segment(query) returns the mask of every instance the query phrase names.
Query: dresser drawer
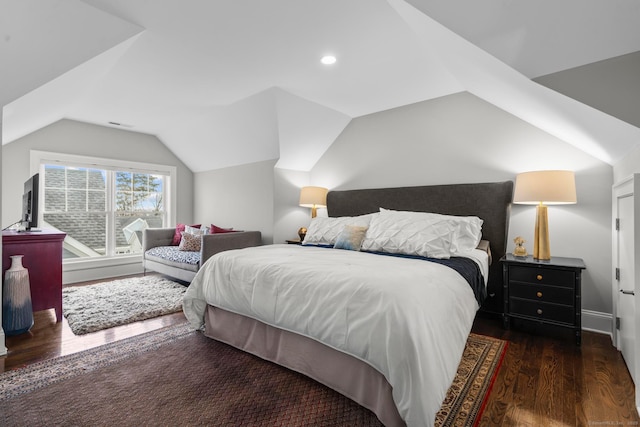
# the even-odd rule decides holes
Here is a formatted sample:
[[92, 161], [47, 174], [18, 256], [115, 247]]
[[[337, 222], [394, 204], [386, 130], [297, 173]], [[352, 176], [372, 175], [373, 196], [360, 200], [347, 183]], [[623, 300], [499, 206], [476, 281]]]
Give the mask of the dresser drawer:
[[573, 288], [535, 284], [514, 282], [509, 285], [509, 296], [514, 297], [542, 302], [550, 302], [558, 304], [565, 304], [573, 307], [575, 301]]
[[573, 306], [569, 306], [558, 304], [547, 303], [511, 297], [509, 298], [511, 315], [518, 316], [524, 316], [535, 319], [559, 322], [571, 325], [575, 325], [575, 312]]
[[509, 280], [530, 283], [535, 283], [559, 286], [568, 287], [573, 287], [575, 282], [575, 273], [572, 271], [559, 270], [553, 269], [518, 266], [509, 266]]

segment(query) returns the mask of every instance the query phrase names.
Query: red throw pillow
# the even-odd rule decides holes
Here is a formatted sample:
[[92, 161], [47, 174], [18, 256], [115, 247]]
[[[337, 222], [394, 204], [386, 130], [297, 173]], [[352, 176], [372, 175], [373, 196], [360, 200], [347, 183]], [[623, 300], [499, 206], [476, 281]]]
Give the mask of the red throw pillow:
[[[181, 223], [177, 224], [175, 232], [172, 240], [171, 245], [175, 246], [179, 245], [182, 237], [182, 232], [186, 231], [185, 230], [185, 224], [179, 224]], [[190, 226], [196, 228], [200, 228], [201, 224], [195, 224], [197, 225], [192, 225]]]
[[232, 228], [222, 228], [217, 226], [213, 224], [211, 224], [211, 232], [212, 234], [223, 233], [235, 232], [237, 230], [233, 230]]

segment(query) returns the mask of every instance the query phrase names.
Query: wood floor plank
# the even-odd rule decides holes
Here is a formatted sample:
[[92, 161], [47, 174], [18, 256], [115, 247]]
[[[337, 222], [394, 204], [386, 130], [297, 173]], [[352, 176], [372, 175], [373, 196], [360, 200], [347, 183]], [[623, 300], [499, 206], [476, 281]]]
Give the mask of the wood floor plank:
[[[624, 425], [629, 425], [636, 420], [636, 411], [635, 406], [629, 399], [620, 399], [619, 396], [631, 387], [633, 387], [630, 375], [626, 370], [615, 368], [625, 364], [619, 352], [609, 352], [605, 350], [610, 346], [608, 342], [599, 339], [594, 341], [592, 348], [594, 349], [593, 356], [594, 364], [596, 368], [596, 374], [600, 387], [600, 392], [599, 399], [603, 408], [602, 417], [607, 418], [609, 413], [616, 413], [618, 417], [617, 421], [621, 422]], [[605, 419], [602, 421], [611, 421]]]
[[577, 395], [575, 360], [580, 354], [580, 348], [573, 345], [564, 346], [559, 356], [561, 371], [559, 380], [561, 389], [560, 392], [561, 407], [560, 412], [562, 415], [562, 423], [567, 426], [575, 426], [579, 425], [577, 421], [577, 415], [576, 410], [581, 398]]
[[552, 345], [546, 345], [541, 349], [539, 361], [538, 381], [534, 409], [536, 419], [541, 423], [545, 420], [552, 420], [554, 425], [556, 421], [561, 423], [563, 418], [562, 413], [563, 406], [560, 402], [562, 390], [558, 385], [561, 368], [559, 365], [559, 350]]

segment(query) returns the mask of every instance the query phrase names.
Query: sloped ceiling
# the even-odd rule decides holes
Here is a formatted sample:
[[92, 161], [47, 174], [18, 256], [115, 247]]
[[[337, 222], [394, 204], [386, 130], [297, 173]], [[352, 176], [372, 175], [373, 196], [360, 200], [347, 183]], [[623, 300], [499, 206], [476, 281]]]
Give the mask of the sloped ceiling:
[[[531, 78], [640, 50], [640, 5], [634, 0], [621, 0], [613, 3], [591, 0], [521, 2], [454, 0], [450, 2], [415, 0], [324, 0], [217, 1], [199, 0], [71, 0], [44, 2], [37, 0], [0, 0], [0, 81], [12, 83], [0, 87], [0, 103], [4, 106], [2, 140], [5, 144], [63, 118], [155, 134], [195, 172], [278, 158], [278, 167], [309, 171], [352, 118], [466, 90], [611, 164], [640, 142], [640, 128], [534, 83]], [[334, 54], [338, 62], [330, 67], [320, 64], [320, 56]]]

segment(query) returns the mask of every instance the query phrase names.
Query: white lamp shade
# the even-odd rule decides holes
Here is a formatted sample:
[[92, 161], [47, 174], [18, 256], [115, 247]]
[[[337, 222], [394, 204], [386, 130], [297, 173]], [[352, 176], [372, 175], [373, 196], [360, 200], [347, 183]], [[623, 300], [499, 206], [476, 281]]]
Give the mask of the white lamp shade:
[[526, 172], [518, 174], [516, 179], [513, 202], [517, 204], [574, 204], [577, 202], [574, 172], [563, 170], [547, 170], [545, 171], [538, 171]]
[[321, 187], [312, 186], [308, 186], [301, 189], [300, 194], [299, 205], [303, 207], [326, 207], [326, 198], [328, 189]]

